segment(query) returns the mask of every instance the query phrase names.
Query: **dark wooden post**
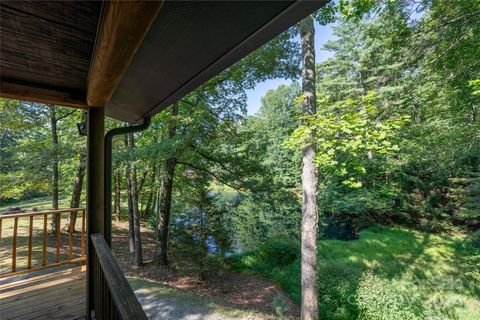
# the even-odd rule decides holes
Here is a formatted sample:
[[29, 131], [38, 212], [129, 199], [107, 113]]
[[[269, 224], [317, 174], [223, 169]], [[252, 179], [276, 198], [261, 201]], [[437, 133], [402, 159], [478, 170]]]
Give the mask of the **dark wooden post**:
[[96, 233], [104, 234], [104, 107], [90, 107], [88, 113], [88, 131], [87, 154], [87, 212], [88, 216], [87, 225], [87, 270], [88, 274], [87, 281], [87, 318], [91, 320], [91, 310], [93, 310], [93, 302], [94, 282], [94, 269], [90, 258], [94, 249], [91, 240], [91, 234]]

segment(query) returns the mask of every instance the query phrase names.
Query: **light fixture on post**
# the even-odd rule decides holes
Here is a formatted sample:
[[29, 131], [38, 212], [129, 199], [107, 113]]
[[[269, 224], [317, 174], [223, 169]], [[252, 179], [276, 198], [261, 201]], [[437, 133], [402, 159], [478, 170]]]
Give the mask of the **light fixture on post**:
[[78, 123], [77, 124], [77, 128], [80, 136], [87, 136], [87, 121], [86, 112], [83, 113], [82, 122]]

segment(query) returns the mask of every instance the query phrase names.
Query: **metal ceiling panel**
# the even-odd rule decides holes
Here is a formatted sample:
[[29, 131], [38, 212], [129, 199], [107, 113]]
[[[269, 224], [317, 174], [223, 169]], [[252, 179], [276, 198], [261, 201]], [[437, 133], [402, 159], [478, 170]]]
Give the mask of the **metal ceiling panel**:
[[111, 117], [133, 123], [138, 121], [147, 115], [152, 115], [159, 112], [230, 66], [323, 5], [327, 1], [296, 1], [166, 1], [107, 105], [106, 114]]

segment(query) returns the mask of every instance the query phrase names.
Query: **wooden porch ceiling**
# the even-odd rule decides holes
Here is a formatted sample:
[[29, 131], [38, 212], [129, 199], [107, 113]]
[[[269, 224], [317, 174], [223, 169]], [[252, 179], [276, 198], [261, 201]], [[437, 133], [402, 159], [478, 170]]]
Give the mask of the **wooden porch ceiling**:
[[188, 93], [326, 3], [324, 0], [279, 0], [275, 1], [114, 1], [0, 1], [0, 43], [1, 81], [0, 92], [2, 97], [83, 108], [87, 107], [106, 106], [106, 115], [123, 121], [135, 122], [147, 115], [153, 115]]
[[91, 57], [94, 46], [101, 6], [101, 2], [95, 1], [90, 2], [80, 1], [0, 1], [0, 32], [1, 92], [4, 97], [63, 104], [70, 106], [85, 106], [85, 95], [88, 74]]

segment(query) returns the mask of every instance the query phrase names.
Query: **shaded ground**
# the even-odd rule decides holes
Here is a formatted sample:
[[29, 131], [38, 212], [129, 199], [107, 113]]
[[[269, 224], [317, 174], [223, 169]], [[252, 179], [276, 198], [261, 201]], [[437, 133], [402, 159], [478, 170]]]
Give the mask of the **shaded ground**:
[[148, 317], [153, 320], [158, 319], [197, 320], [235, 320], [239, 319], [248, 320], [252, 320], [273, 318], [260, 313], [233, 308], [216, 303], [211, 300], [179, 289], [175, 289], [155, 282], [136, 278], [129, 281], [134, 290]]
[[[290, 309], [287, 314], [292, 318], [298, 316], [299, 308], [287, 298], [281, 289], [268, 280], [262, 277], [245, 273], [232, 272], [219, 266], [210, 266], [204, 281], [200, 279], [198, 270], [194, 268], [198, 263], [189, 259], [188, 255], [172, 248], [171, 263], [170, 267], [157, 266], [151, 263], [154, 250], [154, 233], [146, 228], [142, 228], [142, 241], [145, 266], [137, 269], [132, 266], [128, 253], [128, 224], [124, 222], [114, 222], [112, 245], [114, 253], [122, 269], [127, 277], [135, 277], [137, 282], [141, 278], [151, 280], [163, 285], [162, 287], [149, 285], [150, 289], [141, 290], [136, 292], [146, 305], [151, 304], [153, 309], [155, 303], [159, 304], [158, 308], [162, 309], [165, 302], [163, 294], [169, 290], [180, 289], [179, 294], [194, 293], [197, 298], [205, 300], [185, 299], [189, 301], [201, 301], [201, 303], [196, 303], [190, 316], [183, 319], [231, 319], [227, 317], [194, 317], [196, 313], [208, 315], [209, 306], [221, 306], [226, 310], [237, 310], [235, 312], [241, 314], [240, 318], [230, 315], [234, 319], [259, 319], [270, 318], [277, 315], [271, 302], [277, 297], [281, 296], [284, 304], [288, 305]], [[155, 292], [163, 298], [155, 300]], [[246, 312], [255, 311], [255, 316]], [[178, 317], [167, 317], [165, 318], [174, 319]], [[244, 318], [247, 314], [251, 318]]]

